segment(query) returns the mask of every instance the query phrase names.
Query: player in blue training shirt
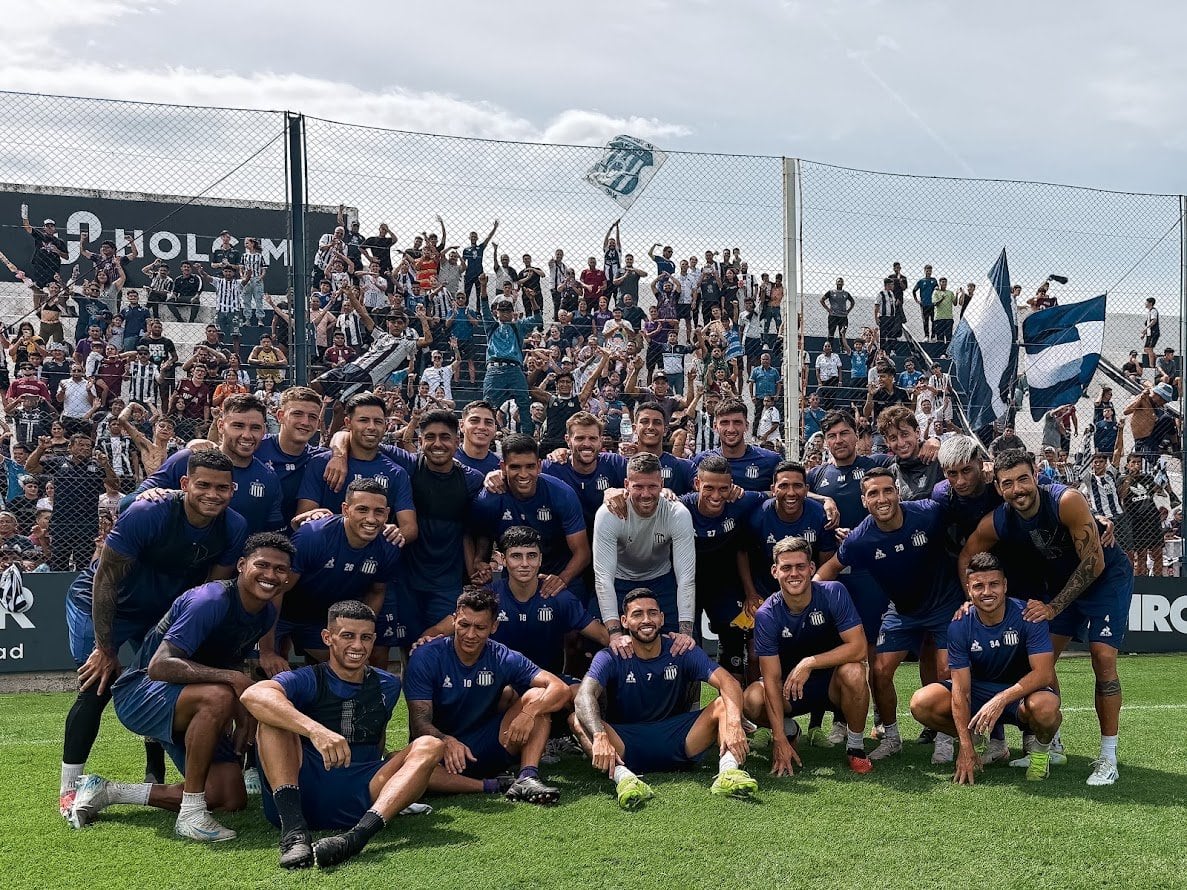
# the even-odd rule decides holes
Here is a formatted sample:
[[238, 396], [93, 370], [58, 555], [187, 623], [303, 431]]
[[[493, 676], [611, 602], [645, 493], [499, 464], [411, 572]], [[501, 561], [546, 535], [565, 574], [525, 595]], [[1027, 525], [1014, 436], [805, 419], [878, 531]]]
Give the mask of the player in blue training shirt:
[[1048, 620], [1057, 659], [1073, 637], [1089, 644], [1096, 681], [1095, 705], [1101, 732], [1101, 750], [1086, 783], [1093, 786], [1113, 784], [1119, 778], [1116, 751], [1122, 697], [1116, 655], [1124, 640], [1133, 590], [1133, 567], [1117, 544], [1102, 546], [1098, 525], [1083, 494], [1057, 483], [1047, 487], [1037, 485], [1033, 455], [1019, 449], [1001, 452], [994, 460], [995, 486], [1005, 502], [985, 517], [966, 543], [959, 557], [959, 570], [966, 570], [972, 555], [1000, 545], [1022, 572], [1019, 585], [1028, 597], [1024, 615], [1030, 620]]
[[858, 774], [867, 774], [874, 769], [864, 750], [863, 733], [869, 702], [869, 690], [865, 674], [866, 642], [859, 617], [845, 588], [836, 582], [813, 582], [812, 544], [802, 537], [784, 537], [775, 546], [771, 573], [781, 589], [766, 599], [755, 614], [754, 641], [762, 678], [748, 687], [743, 698], [747, 718], [772, 730], [771, 772], [777, 776], [793, 775], [795, 765], [803, 765], [793, 743], [800, 730], [793, 717], [837, 708], [845, 716], [847, 728], [846, 754], [849, 767]]
[[[494, 640], [521, 654], [546, 671], [562, 676], [565, 658], [565, 637], [571, 632], [578, 632], [603, 648], [609, 644], [609, 636], [603, 624], [566, 588], [550, 598], [542, 595], [540, 576], [541, 550], [540, 535], [526, 525], [509, 528], [500, 538], [498, 544], [506, 569], [506, 576], [494, 578], [488, 587], [499, 599], [498, 625], [491, 636]], [[425, 632], [426, 640], [453, 633], [454, 616], [450, 615]]]
[[637, 453], [647, 452], [656, 455], [660, 461], [663, 485], [678, 495], [688, 494], [693, 490], [696, 469], [692, 461], [677, 457], [663, 448], [668, 432], [667, 415], [658, 401], [646, 401], [636, 406], [634, 426]]
[[[748, 797], [758, 790], [756, 781], [741, 768], [750, 749], [742, 724], [742, 689], [726, 668], [714, 664], [703, 650], [695, 646], [676, 656], [672, 651], [672, 641], [660, 634], [665, 621], [657, 599], [647, 588], [638, 588], [625, 595], [621, 620], [632, 643], [632, 653], [625, 657], [608, 648], [598, 652], [578, 691], [571, 727], [596, 769], [612, 777], [620, 807], [631, 810], [655, 795], [636, 773], [690, 769], [701, 760], [706, 750], [716, 742], [719, 747], [719, 769], [710, 791], [716, 795]], [[688, 710], [690, 685], [708, 681], [720, 695], [704, 709]]]
[[[79, 668], [80, 690], [66, 719], [60, 790], [60, 813], [66, 817], [73, 802], [75, 787], [99, 732], [101, 714], [111, 696], [109, 686], [121, 670], [117, 653], [126, 642], [136, 647], [180, 593], [208, 579], [232, 578], [246, 535], [246, 522], [228, 506], [233, 496], [232, 465], [227, 456], [215, 451], [196, 452], [189, 456], [186, 475], [180, 480], [181, 490], [163, 501], [137, 501], [120, 515], [95, 561], [80, 573], [65, 598], [70, 651]], [[147, 773], [164, 781], [163, 751], [153, 743]]]
[[695, 466], [707, 456], [713, 454], [725, 457], [729, 463], [733, 481], [745, 491], [767, 492], [774, 468], [784, 457], [777, 452], [746, 444], [746, 437], [748, 429], [746, 405], [738, 398], [727, 398], [720, 403], [714, 413], [714, 427], [720, 442], [720, 447], [701, 452], [692, 458]]
[[[388, 584], [396, 575], [402, 557], [400, 548], [382, 536], [388, 516], [387, 490], [375, 480], [364, 478], [349, 483], [340, 516], [322, 510], [300, 526], [292, 539], [297, 549], [290, 578], [290, 589], [284, 595], [275, 629], [261, 648], [261, 666], [270, 676], [288, 669], [290, 647], [319, 663], [328, 657], [322, 632], [328, 608], [342, 599], [360, 599], [374, 610], [383, 606]], [[388, 649], [394, 630], [387, 622], [379, 622], [373, 656], [376, 666], [383, 667], [388, 663]]]
[[837, 547], [835, 533], [829, 528], [825, 510], [821, 502], [808, 497], [807, 470], [798, 462], [787, 460], [779, 463], [774, 470], [772, 484], [773, 497], [766, 499], [757, 510], [747, 511], [744, 518], [747, 535], [751, 543], [748, 564], [742, 572], [742, 580], [748, 597], [757, 604], [779, 589], [779, 583], [770, 573], [774, 563], [774, 548], [777, 543], [787, 537], [801, 537], [812, 546], [812, 563], [820, 565], [830, 559]]
[[281, 512], [286, 524], [292, 521], [297, 511], [298, 492], [309, 460], [324, 454], [326, 450], [309, 444], [321, 427], [322, 413], [322, 400], [315, 391], [307, 387], [293, 386], [282, 392], [276, 415], [280, 426], [279, 433], [265, 435], [254, 456], [277, 474], [282, 493]]
[[[963, 597], [944, 550], [944, 507], [931, 501], [901, 502], [893, 473], [883, 467], [868, 470], [862, 479], [863, 499], [870, 515], [845, 537], [833, 558], [818, 570], [816, 580], [835, 581], [846, 567], [867, 570], [890, 600], [879, 631], [872, 671], [872, 690], [885, 730], [885, 736], [869, 757], [877, 761], [902, 752], [902, 742], [897, 721], [897, 693], [894, 686], [894, 673], [910, 651], [919, 652], [928, 633], [935, 642], [937, 675], [941, 680], [947, 677], [945, 646], [948, 626]], [[952, 738], [937, 736], [933, 762], [949, 762]]]
[[[347, 484], [357, 479], [370, 478], [379, 482], [386, 490], [392, 521], [398, 525], [406, 543], [416, 540], [418, 534], [417, 519], [408, 475], [393, 458], [380, 450], [380, 444], [387, 430], [387, 406], [382, 397], [370, 392], [361, 392], [349, 398], [344, 406], [344, 429], [349, 433], [349, 453], [344, 480]], [[340, 487], [336, 490], [326, 478], [326, 469], [333, 455], [328, 453], [310, 460], [299, 490], [297, 507], [298, 515], [321, 507], [336, 513], [345, 499], [345, 489]]]
[[211, 582], [186, 591], [173, 603], [139, 650], [137, 661], [123, 673], [112, 689], [116, 712], [123, 725], [137, 735], [155, 738], [164, 746], [185, 781], [180, 785], [114, 783], [93, 774], [81, 783], [70, 816], [71, 825], [81, 829], [111, 804], [140, 804], [178, 812], [175, 829], [179, 836], [204, 843], [231, 840], [237, 835], [214, 820], [210, 809], [241, 810], [247, 802], [240, 760], [253, 741], [254, 721], [245, 718], [238, 697], [254, 682], [245, 669], [245, 660], [276, 616], [272, 600], [284, 590], [294, 547], [279, 533], [259, 533], [248, 538], [237, 566], [237, 580]]
[[[453, 635], [427, 642], [412, 653], [404, 679], [411, 739], [428, 736], [445, 741], [445, 755], [433, 774], [429, 788], [440, 793], [505, 793], [508, 799], [550, 806], [560, 798], [558, 789], [546, 785], [538, 778], [539, 763], [550, 733], [551, 715], [569, 702], [569, 691], [561, 679], [490, 638], [497, 624], [498, 600], [489, 589], [463, 593], [458, 599]], [[518, 696], [506, 710], [500, 710], [506, 686]], [[502, 773], [516, 760], [520, 764], [516, 778]]]
[[[283, 529], [281, 484], [277, 475], [255, 456], [265, 431], [266, 405], [254, 395], [242, 393], [230, 396], [224, 401], [218, 421], [219, 451], [231, 460], [235, 489], [230, 506], [246, 520], [248, 533]], [[140, 499], [167, 498], [169, 492], [180, 488], [181, 477], [186, 473], [191, 450], [182, 449], [171, 456], [120, 505], [125, 509], [135, 495]]]
[[547, 597], [567, 588], [584, 602], [588, 602], [589, 594], [580, 580], [585, 569], [590, 563], [591, 551], [579, 500], [567, 485], [551, 477], [542, 475], [537, 442], [529, 436], [511, 435], [504, 439], [502, 466], [505, 490], [500, 494], [484, 490], [473, 506], [472, 519], [476, 559], [471, 575], [475, 583], [486, 584], [490, 579], [488, 558], [492, 541], [513, 526], [527, 525], [540, 533], [543, 547], [542, 576], [543, 592]]
[[952, 622], [948, 636], [949, 682], [931, 684], [915, 692], [910, 705], [913, 716], [921, 723], [960, 739], [954, 779], [957, 784], [974, 784], [975, 773], [984, 765], [978, 750], [984, 747], [986, 733], [1000, 722], [1014, 723], [1037, 736], [1027, 770], [1027, 780], [1040, 781], [1049, 776], [1051, 743], [1062, 720], [1059, 697], [1053, 688], [1055, 681], [1055, 656], [1046, 621], [1028, 621], [1024, 616], [1025, 602], [1008, 598], [1006, 576], [1000, 562], [991, 554], [983, 551], [970, 557], [965, 582], [973, 606]]
[[679, 499], [691, 516], [695, 537], [697, 603], [693, 630], [699, 629], [701, 613], [707, 616], [711, 630], [718, 638], [718, 662], [741, 682], [745, 680], [747, 634], [735, 621], [743, 614], [745, 592], [740, 578], [741, 568], [747, 561], [743, 530], [748, 516], [762, 504], [763, 494], [747, 491], [736, 501], [729, 500], [734, 485], [727, 460], [719, 455], [707, 455], [697, 467], [694, 493], [684, 495]]
[[[279, 864], [285, 868], [326, 867], [337, 865], [358, 854], [368, 841], [397, 815], [431, 812], [429, 807], [413, 803], [421, 797], [446, 746], [441, 740], [425, 736], [386, 756], [387, 727], [400, 695], [400, 680], [392, 674], [367, 666], [377, 637], [373, 610], [357, 600], [345, 600], [330, 606], [322, 642], [329, 655], [326, 662], [281, 673], [248, 689], [242, 696], [242, 704], [258, 721], [257, 746], [266, 784], [262, 795], [265, 817], [281, 831]], [[350, 829], [313, 843], [310, 830]]]
[[461, 420], [462, 442], [455, 456], [459, 462], [484, 476], [492, 471], [499, 470], [501, 465], [499, 456], [490, 447], [498, 430], [497, 413], [495, 406], [485, 400], [475, 400], [467, 404], [462, 410]]
[[[414, 454], [394, 446], [379, 445], [380, 453], [391, 457], [408, 474], [416, 513], [417, 538], [403, 548], [404, 565], [393, 605], [391, 588], [381, 618], [380, 646], [408, 646], [432, 625], [453, 613], [457, 598], [468, 579], [466, 572], [466, 536], [469, 531], [471, 507], [482, 488], [483, 476], [454, 460], [459, 446], [457, 420], [451, 411], [442, 409], [426, 412], [419, 420], [420, 454]], [[327, 470], [335, 480], [346, 477], [349, 436], [340, 430], [331, 442], [334, 458]], [[385, 635], [381, 626], [395, 627], [393, 635]]]

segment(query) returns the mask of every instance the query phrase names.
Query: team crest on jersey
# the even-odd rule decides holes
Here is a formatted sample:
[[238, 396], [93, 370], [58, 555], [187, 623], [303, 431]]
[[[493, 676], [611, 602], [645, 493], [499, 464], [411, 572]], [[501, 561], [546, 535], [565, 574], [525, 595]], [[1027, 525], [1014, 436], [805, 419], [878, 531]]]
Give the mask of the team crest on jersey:
[[537, 512], [538, 521], [543, 522], [548, 522], [552, 520], [552, 514], [550, 508], [547, 506], [541, 506]]
[[670, 479], [672, 475], [672, 471], [671, 467], [667, 466], [661, 466], [661, 477], [664, 479]]
[[386, 489], [389, 485], [389, 480], [386, 474], [378, 473], [373, 478], [378, 482]]
[[884, 559], [886, 555], [881, 549], [876, 549], [874, 557], [876, 559]]
[[395, 638], [401, 640], [406, 639], [408, 634], [406, 625], [398, 624], [395, 627]]
[[265, 487], [262, 481], [256, 480], [251, 483], [249, 491], [251, 497], [256, 498], [262, 498], [265, 494]]
[[664, 680], [671, 681], [676, 679], [678, 674], [678, 666], [673, 663], [665, 667], [664, 674]]
[[627, 673], [627, 675], [625, 679], [625, 683], [630, 684], [634, 684], [637, 682], [633, 671]]
[[790, 629], [784, 626], [781, 633], [782, 638], [791, 638], [793, 635]]
[[820, 626], [824, 624], [825, 620], [823, 613], [818, 610], [813, 610], [809, 616], [809, 622], [814, 626]]
[[508, 622], [509, 620], [508, 614], [505, 610], [501, 610], [498, 615], [497, 619], [497, 623]]
[[553, 609], [547, 606], [543, 606], [538, 611], [537, 617], [539, 621], [543, 623], [550, 622], [553, 620]]
[[1007, 629], [1003, 635], [1003, 643], [1007, 646], [1017, 646], [1019, 642], [1019, 636], [1017, 631], [1013, 629]]
[[666, 534], [658, 532], [654, 534], [654, 541], [657, 546], [664, 545], [668, 543], [668, 537]]
[[970, 652], [979, 652], [984, 651], [978, 641], [974, 640], [970, 647]]
[[855, 467], [852, 471], [852, 476], [855, 481], [859, 481], [863, 479], [865, 474], [864, 470]]
[[604, 476], [598, 476], [595, 483], [597, 490], [604, 491], [609, 488], [609, 480]]
[[327, 569], [333, 569], [335, 565], [335, 559], [336, 558], [332, 557], [325, 563], [324, 568]]
[[815, 543], [817, 539], [817, 533], [815, 529], [809, 528], [804, 530], [801, 534], [805, 541], [811, 544]]
[[726, 518], [722, 524], [722, 529], [723, 533], [729, 533], [735, 528], [736, 524], [735, 520], [732, 518]]
[[759, 466], [752, 464], [745, 469], [745, 476], [749, 479], [757, 479], [759, 476]]
[[925, 546], [928, 542], [928, 536], [921, 530], [915, 532], [911, 537], [912, 544], [917, 547]]
[[512, 515], [510, 510], [505, 510], [501, 518], [504, 521], [512, 521], [513, 519]]
[[476, 675], [475, 682], [480, 686], [488, 686], [492, 685], [494, 677], [493, 672], [487, 669], [482, 669]]
[[442, 684], [442, 688], [447, 689], [453, 688], [451, 677], [447, 674]]
[[376, 574], [378, 566], [376, 559], [369, 558], [363, 562], [360, 568], [360, 572], [363, 574]]

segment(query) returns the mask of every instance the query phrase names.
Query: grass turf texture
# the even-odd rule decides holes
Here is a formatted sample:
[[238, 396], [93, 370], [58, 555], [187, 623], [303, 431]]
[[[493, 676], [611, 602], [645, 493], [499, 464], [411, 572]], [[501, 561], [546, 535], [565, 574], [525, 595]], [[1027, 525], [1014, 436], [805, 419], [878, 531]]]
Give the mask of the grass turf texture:
[[[1187, 656], [1125, 658], [1121, 668], [1128, 710], [1123, 712], [1120, 748], [1121, 780], [1116, 786], [1092, 789], [1083, 784], [1099, 748], [1088, 659], [1061, 661], [1068, 762], [1043, 783], [1026, 783], [1023, 770], [1000, 767], [984, 771], [973, 788], [953, 786], [950, 766], [931, 766], [931, 748], [912, 743], [918, 728], [905, 714], [915, 666], [900, 670], [900, 715], [906, 751], [865, 778], [848, 772], [840, 749], [803, 751], [805, 770], [792, 779], [770, 778], [767, 736], [762, 730], [746, 767], [759, 779], [759, 796], [750, 802], [711, 797], [708, 790], [717, 763], [712, 753], [696, 773], [647, 776], [658, 795], [639, 812], [621, 812], [612, 798], [613, 784], [576, 758], [544, 769], [544, 777], [562, 788], [562, 804], [549, 810], [482, 797], [433, 799], [434, 815], [396, 819], [359, 857], [333, 873], [283, 872], [277, 866], [277, 837], [253, 797], [246, 812], [218, 817], [240, 834], [230, 843], [206, 846], [174, 839], [172, 813], [129, 807], [113, 807], [82, 833], [69, 829], [56, 810], [61, 726], [71, 698], [66, 694], [0, 696], [0, 887], [184, 888], [358, 886], [501, 888], [530, 887], [977, 887], [1187, 887], [1187, 860], [1182, 831], [1186, 793]], [[109, 709], [89, 768], [111, 779], [138, 780], [143, 772], [143, 745], [120, 727]], [[388, 738], [404, 738], [406, 713], [402, 704]], [[1017, 751], [1019, 734], [1010, 726], [1007, 739]]]

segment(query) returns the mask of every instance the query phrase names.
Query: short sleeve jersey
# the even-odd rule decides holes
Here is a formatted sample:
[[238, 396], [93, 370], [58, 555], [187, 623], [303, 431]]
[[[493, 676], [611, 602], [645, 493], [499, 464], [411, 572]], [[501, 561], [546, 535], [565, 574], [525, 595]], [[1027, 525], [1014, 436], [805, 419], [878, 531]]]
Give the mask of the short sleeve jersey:
[[764, 601], [755, 614], [754, 640], [756, 654], [760, 657], [778, 656], [785, 674], [804, 658], [824, 653], [836, 648], [842, 644], [841, 634], [849, 629], [861, 626], [861, 620], [846, 589], [839, 582], [812, 582], [810, 602], [801, 612], [792, 613], [779, 590], [772, 594]]
[[972, 681], [1011, 686], [1030, 672], [1029, 656], [1053, 652], [1047, 621], [1029, 622], [1022, 616], [1026, 604], [1019, 600], [1008, 598], [1004, 619], [996, 625], [985, 625], [976, 609], [972, 608], [951, 623], [948, 635], [948, 656], [950, 669], [969, 669]]
[[700, 647], [695, 646], [681, 655], [671, 653], [671, 640], [662, 637], [660, 654], [648, 660], [637, 655], [623, 659], [609, 649], [603, 649], [595, 655], [587, 675], [595, 680], [605, 689], [608, 703], [606, 718], [612, 723], [648, 723], [661, 721], [688, 710], [688, 695], [691, 684], [707, 681], [717, 667]]

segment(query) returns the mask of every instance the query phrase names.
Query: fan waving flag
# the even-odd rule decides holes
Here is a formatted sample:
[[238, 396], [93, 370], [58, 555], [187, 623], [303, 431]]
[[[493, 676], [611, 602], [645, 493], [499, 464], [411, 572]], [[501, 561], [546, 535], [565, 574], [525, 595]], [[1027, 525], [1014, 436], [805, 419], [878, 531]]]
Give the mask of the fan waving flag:
[[992, 293], [973, 299], [965, 310], [954, 334], [950, 349], [953, 371], [959, 390], [963, 393], [965, 414], [973, 430], [980, 430], [1006, 414], [1017, 371], [1017, 332], [1010, 292], [1010, 279], [1005, 248], [988, 274]]
[[626, 135], [621, 135], [610, 140], [598, 162], [586, 173], [585, 180], [614, 200], [625, 209], [629, 209], [666, 160], [667, 154], [648, 142]]
[[1082, 302], [1056, 306], [1033, 313], [1023, 321], [1023, 340], [1026, 363], [1025, 368], [1032, 416], [1036, 421], [1053, 408], [1074, 403], [1080, 399], [1095, 373], [1101, 357], [1106, 313], [1106, 295], [1102, 295]]

